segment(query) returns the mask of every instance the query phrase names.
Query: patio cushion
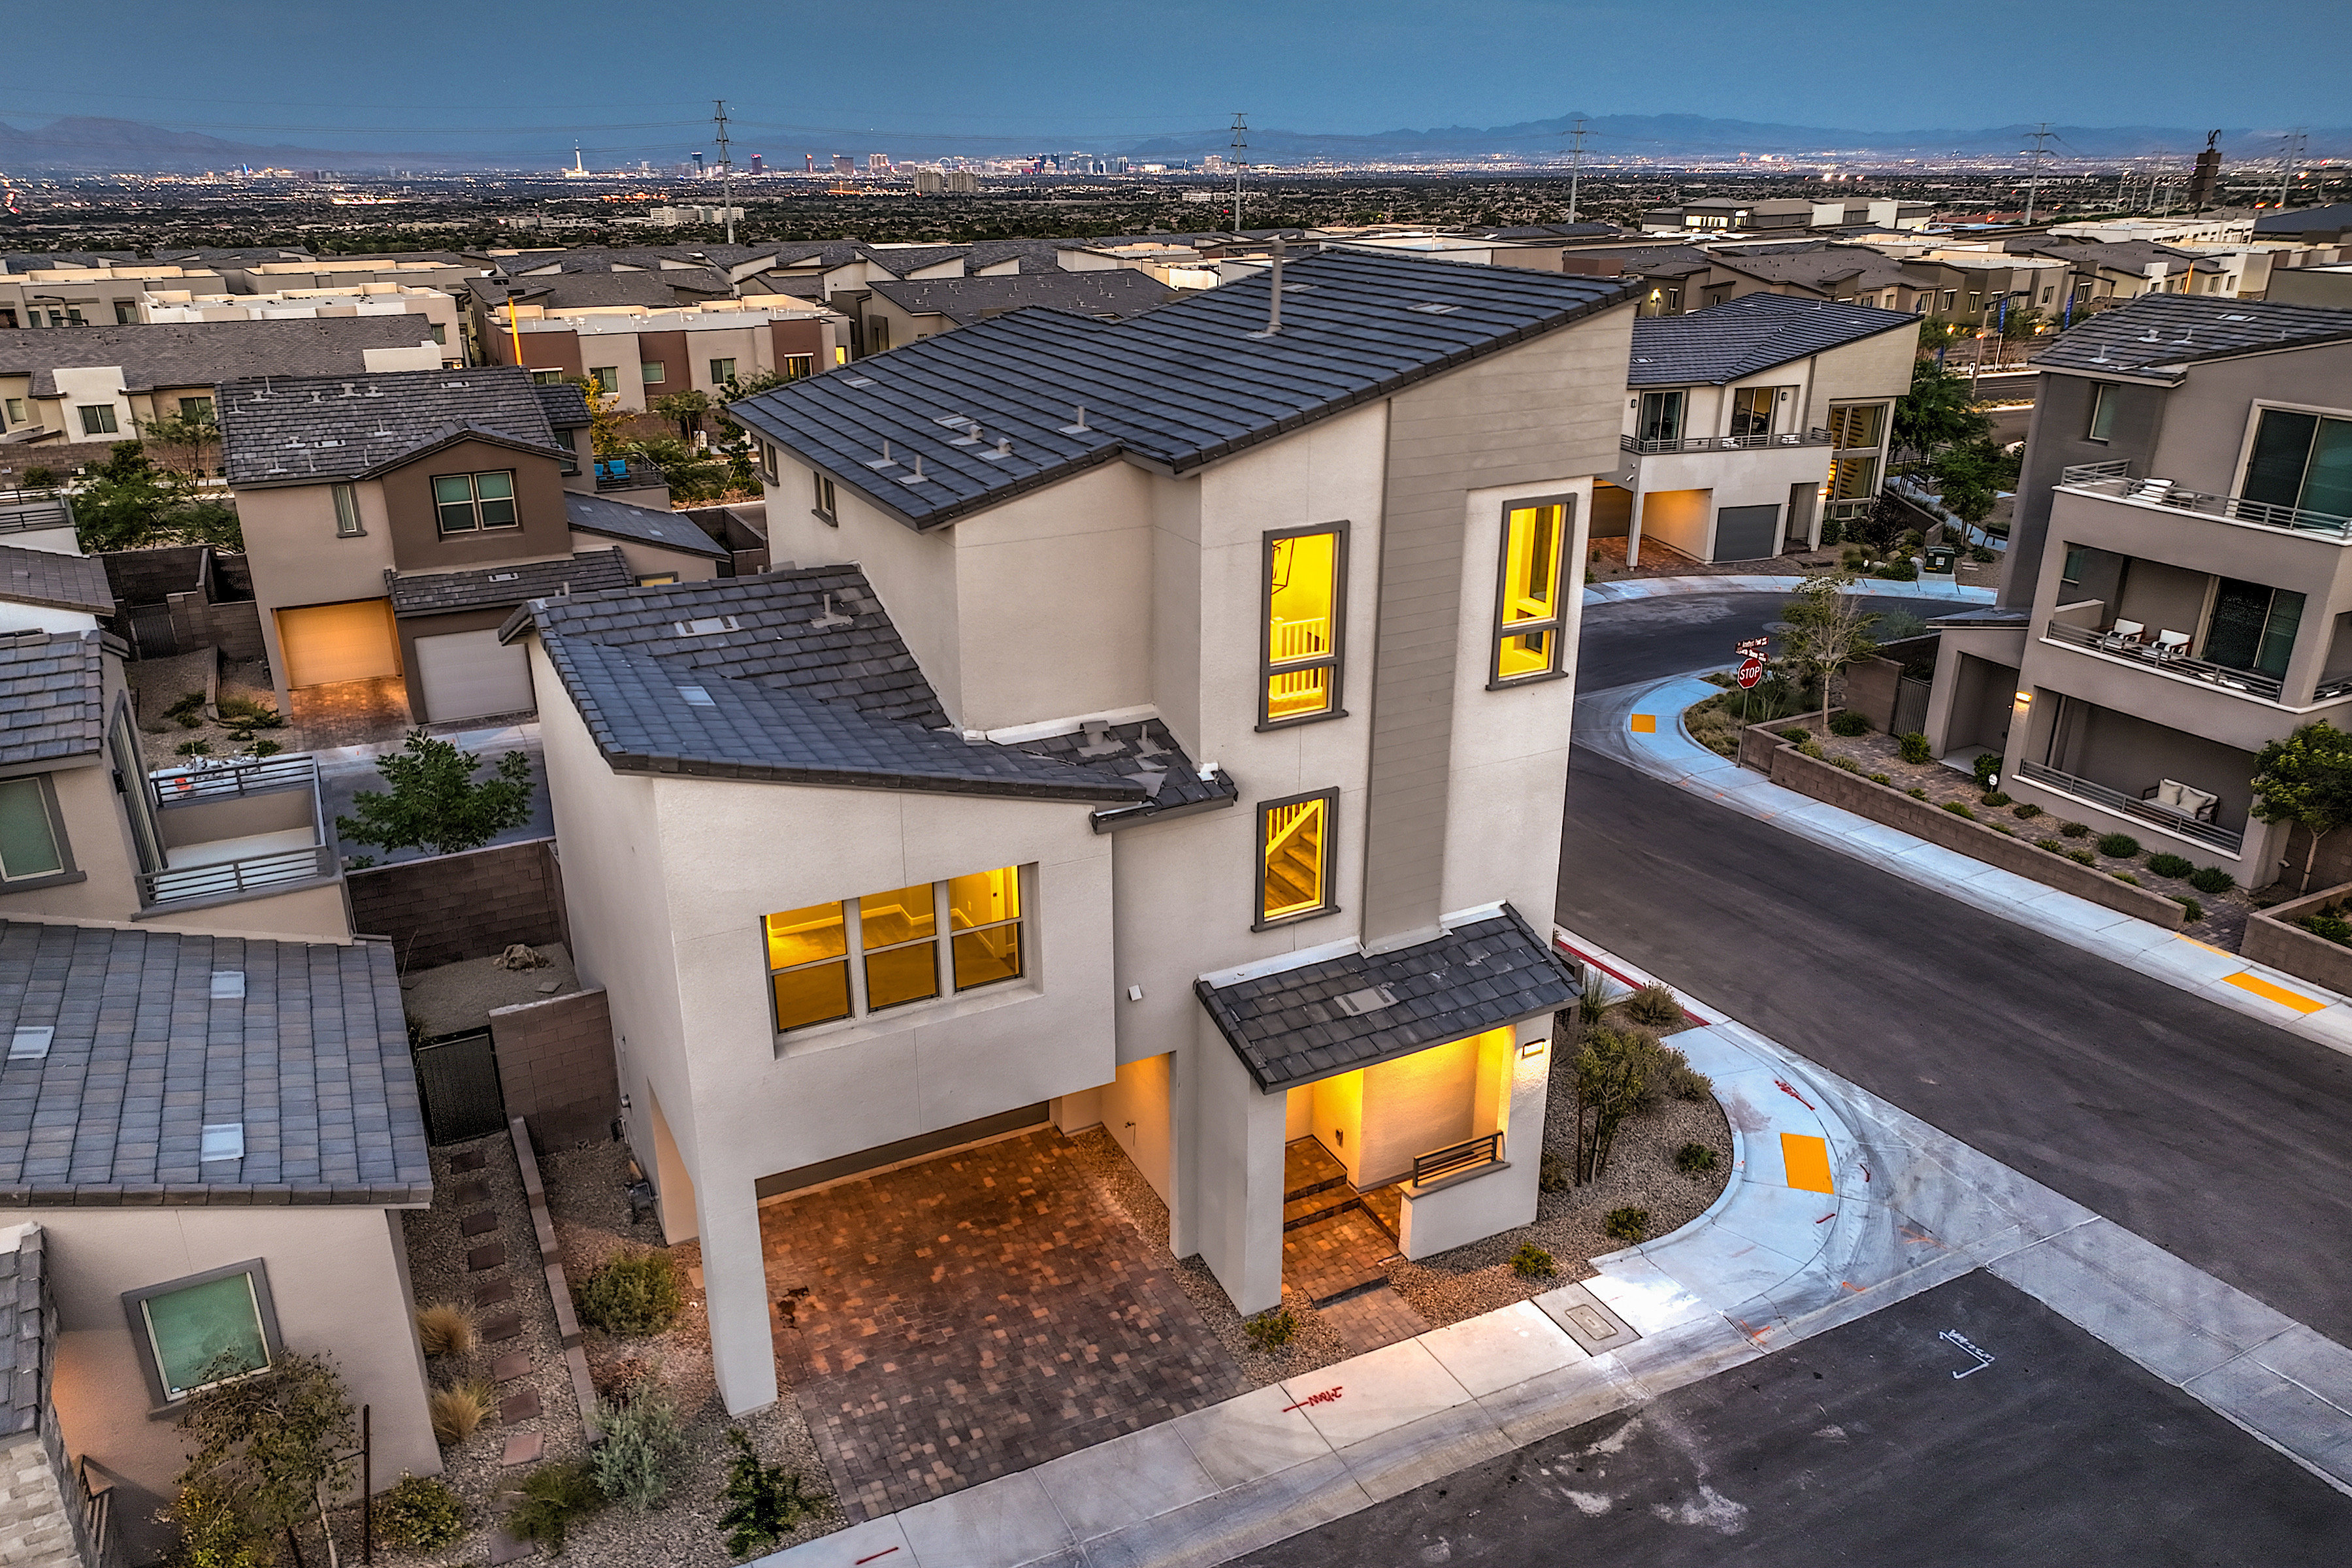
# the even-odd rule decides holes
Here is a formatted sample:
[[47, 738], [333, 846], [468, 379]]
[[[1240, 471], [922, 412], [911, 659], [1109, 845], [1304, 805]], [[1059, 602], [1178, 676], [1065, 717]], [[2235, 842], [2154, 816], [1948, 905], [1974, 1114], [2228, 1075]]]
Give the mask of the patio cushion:
[[2185, 809], [2183, 804], [2185, 786], [2176, 781], [2166, 779], [2159, 784], [2156, 797], [2158, 804], [2177, 810]]

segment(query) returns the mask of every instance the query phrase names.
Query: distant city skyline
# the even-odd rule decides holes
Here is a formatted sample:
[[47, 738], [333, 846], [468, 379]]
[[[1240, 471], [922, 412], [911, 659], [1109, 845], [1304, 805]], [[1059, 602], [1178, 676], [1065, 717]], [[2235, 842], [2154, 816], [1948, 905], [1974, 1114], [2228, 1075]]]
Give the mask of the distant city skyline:
[[[425, 37], [414, 15], [263, 0], [221, 0], [202, 9], [155, 9], [101, 49], [44, 51], [37, 79], [12, 79], [0, 115], [19, 127], [79, 115], [122, 118], [247, 143], [361, 149], [558, 148], [681, 158], [707, 145], [710, 99], [725, 97], [737, 118], [739, 153], [824, 151], [852, 137], [1116, 145], [1223, 125], [1240, 109], [1258, 129], [1349, 135], [1444, 126], [1496, 126], [1566, 114], [1681, 114], [1879, 133], [2042, 121], [2098, 126], [2319, 127], [2349, 120], [2335, 48], [2233, 49], [2190, 0], [2149, 0], [2121, 17], [2101, 0], [2048, 0], [2030, 12], [2031, 32], [1982, 26], [1957, 44], [1881, 5], [1821, 0], [1794, 14], [1702, 0], [1670, 8], [1553, 0], [1475, 0], [1438, 12], [1392, 0], [1265, 5], [1262, 0], [1169, 0], [1147, 12], [1052, 0], [1000, 0], [982, 16], [932, 0], [870, 0], [845, 37], [835, 9], [793, 4], [705, 12], [579, 0], [560, 14], [477, 15], [461, 33]], [[2280, 0], [2262, 14], [2265, 37], [2322, 40], [2344, 32], [2343, 0]]]

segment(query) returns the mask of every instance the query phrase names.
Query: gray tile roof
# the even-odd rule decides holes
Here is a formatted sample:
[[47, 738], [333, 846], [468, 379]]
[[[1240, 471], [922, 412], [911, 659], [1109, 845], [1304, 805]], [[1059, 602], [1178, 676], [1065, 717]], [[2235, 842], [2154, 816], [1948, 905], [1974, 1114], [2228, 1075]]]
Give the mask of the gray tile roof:
[[[409, 1053], [394, 953], [389, 943], [327, 944], [0, 921], [0, 1030], [50, 1028], [47, 1056], [0, 1060], [0, 1204], [26, 1206], [124, 1204], [425, 1204], [432, 1196], [425, 1136]], [[245, 1153], [239, 1161], [199, 1161], [202, 1127], [241, 1122]], [[215, 998], [213, 974], [241, 971], [243, 996]]]
[[570, 381], [552, 384], [533, 384], [533, 391], [551, 427], [562, 428], [589, 426], [592, 418], [584, 388]]
[[2224, 269], [2221, 260], [2148, 241], [2091, 242], [2037, 239], [2008, 242], [2010, 252], [2031, 257], [2064, 260], [2074, 264], [2109, 268], [2145, 278], [2148, 263], [2162, 263], [2166, 275], [2188, 271], [2219, 272]]
[[2194, 362], [2352, 340], [2352, 310], [2161, 292], [2139, 297], [2124, 305], [2089, 316], [2034, 357], [2037, 368], [2178, 377]]
[[31, 632], [0, 634], [0, 765], [65, 760], [92, 754], [101, 748], [104, 722], [102, 634], [94, 631], [81, 634]]
[[0, 1252], [0, 1436], [14, 1436], [38, 1429], [47, 1401], [58, 1323], [47, 1282], [44, 1232], [38, 1226], [21, 1222], [14, 1245]]
[[489, 566], [449, 573], [401, 574], [391, 580], [390, 594], [395, 616], [404, 617], [517, 605], [532, 599], [566, 593], [583, 593], [631, 586], [634, 578], [617, 548], [581, 552], [568, 558]]
[[2256, 218], [2252, 232], [2258, 237], [2290, 237], [2309, 234], [2338, 233], [2352, 226], [2352, 204], [2336, 204], [2330, 205], [2273, 213]]
[[468, 433], [504, 438], [561, 458], [544, 405], [523, 368], [500, 366], [288, 380], [243, 380], [218, 387], [216, 411], [227, 473], [232, 488], [257, 488], [352, 479], [395, 465], [443, 441]]
[[1130, 318], [1179, 299], [1180, 292], [1131, 268], [1080, 272], [1055, 270], [1004, 276], [908, 280], [878, 280], [871, 285], [872, 292], [912, 314], [940, 314], [961, 326], [1023, 307], [1044, 307], [1097, 318]]
[[1634, 322], [1627, 385], [1721, 384], [1841, 345], [1896, 330], [1917, 331], [1917, 318], [1891, 310], [1758, 292], [1685, 315], [1637, 319]]
[[[972, 247], [966, 245], [912, 246], [902, 247], [860, 244], [856, 250], [859, 257], [884, 268], [895, 277], [903, 279], [912, 272], [966, 258]], [[838, 265], [828, 258], [826, 265]]]
[[718, 544], [684, 513], [640, 507], [583, 492], [566, 491], [565, 507], [569, 526], [575, 531], [648, 544], [716, 559], [730, 559], [730, 552]]
[[[1430, 942], [1375, 955], [1358, 954], [1311, 963], [1269, 975], [1218, 985], [1196, 981], [1196, 995], [1261, 1089], [1269, 1091], [1403, 1056], [1562, 1006], [1577, 994], [1566, 966], [1514, 909], [1506, 904], [1502, 913], [1460, 926]], [[1387, 988], [1395, 1002], [1353, 1016], [1334, 1005], [1335, 998], [1375, 986]]]
[[723, 273], [711, 268], [683, 271], [565, 271], [521, 277], [509, 283], [500, 279], [472, 279], [467, 285], [490, 311], [501, 308], [510, 293], [519, 305], [536, 305], [556, 309], [635, 305], [656, 310], [674, 308], [681, 302], [681, 289], [689, 298], [723, 297], [731, 291]]
[[115, 604], [103, 563], [99, 558], [0, 545], [0, 600], [105, 615], [113, 614]]
[[1093, 825], [1097, 832], [1109, 831], [1167, 816], [1232, 805], [1238, 799], [1238, 787], [1223, 771], [1206, 781], [1164, 725], [1155, 719], [1118, 725], [1089, 723], [1072, 733], [1013, 743], [1017, 750], [1133, 780], [1149, 794], [1143, 802], [1107, 807], [1094, 814]]
[[[1111, 325], [1046, 310], [1015, 311], [732, 405], [730, 414], [918, 528], [932, 527], [1123, 456], [1182, 473], [1631, 299], [1635, 286], [1611, 279], [1362, 253], [1307, 256], [1286, 269], [1281, 334], [1263, 339], [1271, 279], [1263, 273]], [[979, 422], [982, 439], [971, 442], [957, 418]], [[1011, 455], [992, 459], [1001, 437], [1011, 440]], [[1078, 405], [1087, 411], [1084, 429], [1071, 430]]]
[[121, 367], [127, 391], [205, 385], [247, 376], [357, 376], [365, 373], [365, 350], [412, 347], [431, 342], [425, 319], [414, 316], [368, 316], [317, 319], [109, 325], [56, 331], [0, 332], [0, 374], [28, 374], [31, 396], [58, 396], [53, 373], [58, 368]]

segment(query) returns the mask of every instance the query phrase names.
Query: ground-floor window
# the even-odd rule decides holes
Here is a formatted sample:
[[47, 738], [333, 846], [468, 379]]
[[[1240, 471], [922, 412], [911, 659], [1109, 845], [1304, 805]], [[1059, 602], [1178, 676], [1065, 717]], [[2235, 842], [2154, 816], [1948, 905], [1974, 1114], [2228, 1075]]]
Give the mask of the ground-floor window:
[[268, 1367], [280, 1347], [264, 1262], [257, 1259], [124, 1293], [123, 1299], [136, 1342], [159, 1405], [179, 1400], [201, 1389]]

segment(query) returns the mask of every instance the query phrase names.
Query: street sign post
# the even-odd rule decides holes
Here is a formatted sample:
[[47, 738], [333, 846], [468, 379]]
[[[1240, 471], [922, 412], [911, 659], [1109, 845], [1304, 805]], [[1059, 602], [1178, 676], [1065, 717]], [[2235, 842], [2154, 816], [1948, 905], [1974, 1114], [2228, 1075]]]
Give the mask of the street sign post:
[[1761, 680], [1765, 668], [1764, 661], [1751, 654], [1736, 670], [1735, 679], [1743, 690], [1751, 690]]
[[1741, 640], [1736, 646], [1736, 651], [1741, 660], [1735, 672], [1734, 679], [1743, 692], [1742, 715], [1743, 724], [1749, 719], [1748, 695], [1760, 683], [1767, 667], [1766, 661], [1769, 640], [1768, 637], [1757, 637]]

